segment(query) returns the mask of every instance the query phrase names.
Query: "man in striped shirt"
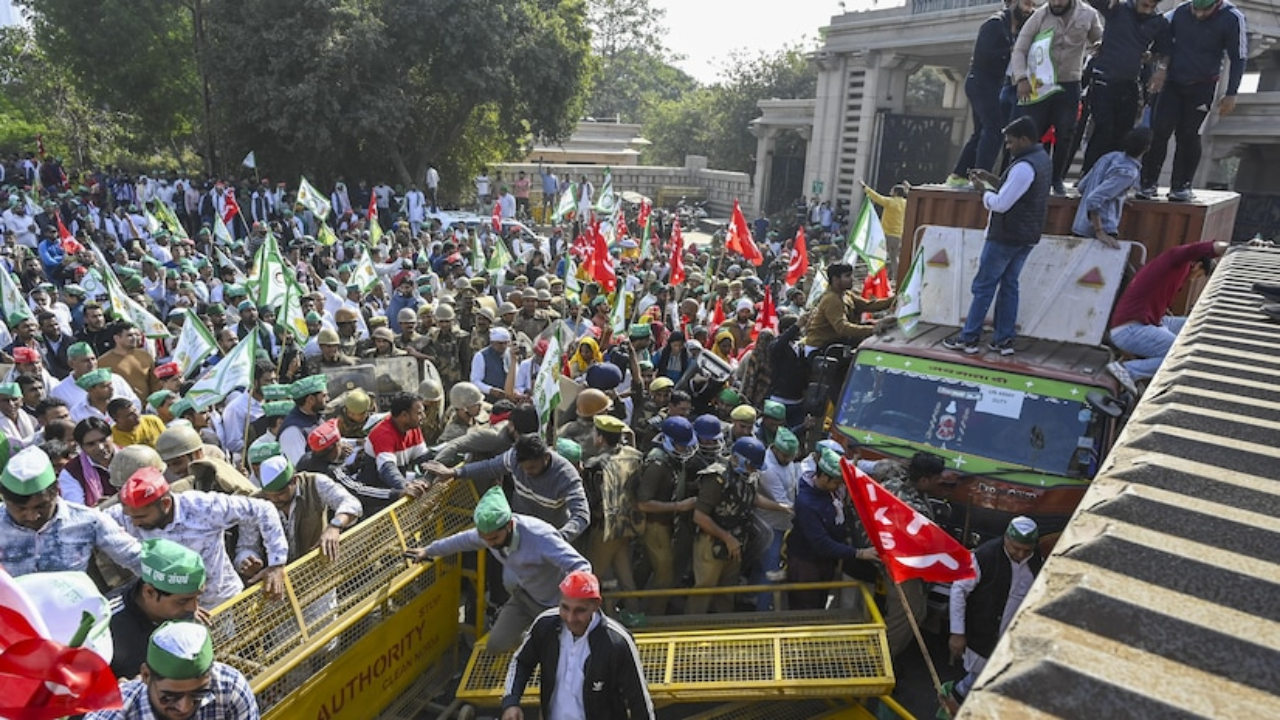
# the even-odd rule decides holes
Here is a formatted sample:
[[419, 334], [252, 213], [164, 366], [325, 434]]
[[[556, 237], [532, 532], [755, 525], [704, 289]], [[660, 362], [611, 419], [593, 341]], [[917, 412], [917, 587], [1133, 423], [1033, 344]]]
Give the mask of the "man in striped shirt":
[[410, 480], [407, 473], [419, 462], [426, 459], [427, 449], [420, 427], [425, 415], [424, 403], [420, 397], [411, 393], [400, 393], [392, 398], [388, 415], [373, 427], [365, 441], [364, 450], [368, 458], [361, 474], [360, 481], [367, 485], [379, 486], [403, 491]]

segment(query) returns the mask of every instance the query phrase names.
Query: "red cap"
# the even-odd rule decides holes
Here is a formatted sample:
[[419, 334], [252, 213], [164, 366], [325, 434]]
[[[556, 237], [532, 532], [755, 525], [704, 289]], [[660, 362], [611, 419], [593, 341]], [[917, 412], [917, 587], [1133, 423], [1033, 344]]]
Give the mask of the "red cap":
[[547, 338], [541, 338], [535, 343], [534, 350], [534, 355], [544, 356], [549, 346], [549, 342]]
[[563, 597], [577, 599], [601, 599], [599, 582], [596, 576], [590, 572], [580, 570], [569, 573], [559, 585]]
[[13, 354], [14, 362], [18, 364], [28, 363], [33, 364], [40, 362], [40, 356], [37, 350], [24, 346], [15, 347]]
[[412, 280], [410, 273], [407, 271], [401, 271], [394, 276], [393, 279], [392, 286], [397, 287], [403, 283]]
[[338, 428], [337, 419], [332, 419], [317, 426], [308, 436], [307, 443], [310, 450], [314, 452], [319, 452], [328, 449], [337, 443], [341, 438], [340, 432]]
[[180, 368], [176, 362], [171, 362], [156, 366], [154, 371], [157, 378], [162, 380], [178, 376], [180, 372]]
[[121, 502], [128, 507], [140, 508], [155, 502], [168, 493], [170, 489], [162, 471], [152, 467], [144, 467], [133, 473], [119, 493]]

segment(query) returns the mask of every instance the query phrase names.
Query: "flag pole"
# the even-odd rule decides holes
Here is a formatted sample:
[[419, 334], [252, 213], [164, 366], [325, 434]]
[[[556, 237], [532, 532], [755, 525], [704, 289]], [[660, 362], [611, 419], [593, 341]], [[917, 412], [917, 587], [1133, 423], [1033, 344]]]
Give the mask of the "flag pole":
[[892, 582], [922, 654], [934, 685], [935, 690], [940, 698], [945, 697], [941, 681], [911, 607], [900, 584], [893, 580], [890, 574], [888, 579]]

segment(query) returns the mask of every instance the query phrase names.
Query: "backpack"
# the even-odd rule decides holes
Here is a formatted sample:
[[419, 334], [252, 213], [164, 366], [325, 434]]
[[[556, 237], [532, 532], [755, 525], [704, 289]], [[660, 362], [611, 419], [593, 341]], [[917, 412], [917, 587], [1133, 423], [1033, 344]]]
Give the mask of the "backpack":
[[643, 535], [645, 524], [645, 515], [636, 508], [635, 494], [641, 473], [644, 456], [634, 448], [621, 445], [604, 463], [600, 473], [601, 525], [604, 542], [620, 538], [634, 538]]

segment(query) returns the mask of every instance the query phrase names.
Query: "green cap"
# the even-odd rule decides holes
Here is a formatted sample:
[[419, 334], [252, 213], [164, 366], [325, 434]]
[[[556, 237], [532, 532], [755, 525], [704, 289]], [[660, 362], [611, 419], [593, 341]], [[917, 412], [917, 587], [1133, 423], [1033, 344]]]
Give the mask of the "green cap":
[[794, 454], [798, 452], [799, 448], [799, 441], [795, 434], [789, 429], [784, 427], [777, 430], [772, 445], [784, 454]]
[[281, 455], [275, 455], [262, 462], [257, 473], [263, 491], [276, 492], [285, 488], [294, 476], [294, 468], [287, 458]]
[[82, 342], [76, 342], [68, 348], [67, 355], [69, 359], [75, 359], [87, 357], [97, 357], [93, 349], [88, 343]]
[[291, 399], [290, 392], [290, 385], [284, 384], [270, 384], [262, 387], [262, 392], [265, 400], [269, 402], [274, 401]]
[[638, 323], [629, 325], [628, 334], [630, 338], [649, 338], [652, 334], [650, 324]]
[[263, 414], [267, 417], [283, 417], [289, 414], [295, 406], [294, 401], [287, 400], [280, 400], [270, 401], [263, 403]]
[[176, 418], [180, 418], [186, 413], [196, 409], [194, 401], [188, 398], [182, 398], [173, 403], [170, 409], [171, 414]]
[[188, 594], [201, 592], [205, 584], [206, 572], [201, 556], [193, 551], [173, 541], [160, 538], [151, 538], [143, 541], [141, 545], [141, 579], [161, 591], [172, 594]]
[[299, 400], [313, 394], [325, 391], [327, 387], [327, 378], [323, 375], [317, 374], [300, 379], [294, 382], [290, 387], [290, 397], [294, 400]]
[[256, 309], [256, 305], [250, 300], [247, 299], [242, 301], [238, 304], [237, 309], [239, 312], [243, 312], [247, 310], [252, 310]]
[[726, 387], [719, 393], [718, 400], [728, 405], [735, 406], [741, 403], [741, 396], [732, 388]]
[[512, 511], [501, 486], [494, 486], [481, 497], [473, 513], [474, 520], [477, 530], [483, 534], [492, 533], [506, 526], [512, 517]]
[[1219, 0], [1192, 0], [1192, 5], [1195, 10], [1207, 10], [1212, 8], [1217, 4]]
[[827, 448], [823, 448], [819, 457], [818, 468], [822, 473], [835, 478], [842, 478], [842, 471], [840, 463], [841, 457], [831, 450]]
[[762, 416], [772, 419], [781, 421], [785, 420], [786, 414], [786, 408], [782, 403], [771, 400], [764, 400]]
[[317, 323], [322, 322], [322, 316], [318, 312], [314, 311], [309, 311], [305, 316], [305, 322], [310, 323], [314, 322]]
[[242, 285], [234, 284], [229, 284], [224, 289], [224, 298], [228, 299], [228, 300], [234, 297], [245, 296], [247, 295], [247, 291]]
[[262, 463], [271, 458], [281, 454], [281, 447], [278, 442], [264, 441], [257, 441], [250, 446], [247, 459], [250, 464], [257, 464]]
[[15, 327], [33, 316], [24, 308], [15, 311], [8, 316], [8, 323], [11, 328]]
[[225, 315], [225, 307], [220, 303], [210, 303], [206, 309], [206, 315], [212, 316], [219, 315]]
[[171, 397], [175, 395], [172, 391], [166, 390], [161, 390], [151, 394], [147, 398], [147, 405], [154, 409], [158, 409]]
[[0, 474], [0, 484], [12, 493], [21, 496], [31, 496], [39, 493], [55, 483], [56, 477], [52, 464], [47, 454], [37, 446], [31, 446], [13, 455]]
[[1006, 531], [1008, 537], [1016, 542], [1030, 544], [1037, 542], [1039, 535], [1038, 527], [1034, 520], [1025, 516], [1019, 516], [1011, 520]]
[[16, 399], [22, 396], [21, 390], [17, 383], [13, 382], [8, 382], [6, 383], [0, 383], [0, 398], [5, 398]]
[[580, 444], [568, 438], [557, 438], [555, 446], [556, 452], [570, 462], [576, 464], [581, 462], [582, 454], [582, 449]]
[[86, 297], [86, 291], [82, 286], [73, 283], [64, 286], [63, 289], [66, 294], [75, 297]]
[[75, 381], [76, 385], [83, 390], [87, 390], [98, 385], [112, 382], [112, 371], [106, 368], [99, 368], [83, 375]]
[[149, 640], [146, 658], [148, 668], [165, 679], [186, 680], [199, 678], [207, 674], [215, 661], [210, 633], [206, 625], [193, 621], [169, 621], [153, 632]]

